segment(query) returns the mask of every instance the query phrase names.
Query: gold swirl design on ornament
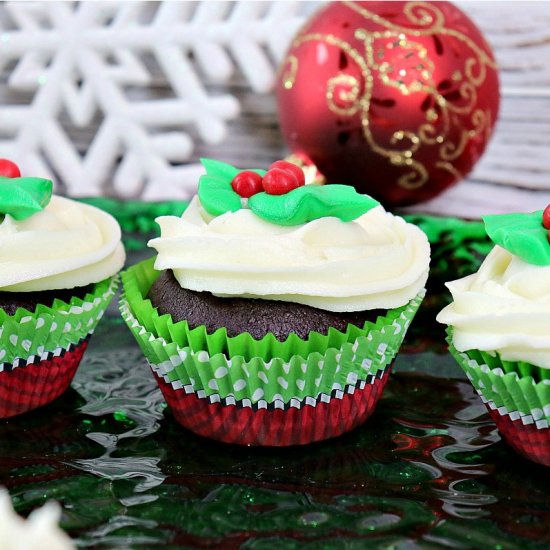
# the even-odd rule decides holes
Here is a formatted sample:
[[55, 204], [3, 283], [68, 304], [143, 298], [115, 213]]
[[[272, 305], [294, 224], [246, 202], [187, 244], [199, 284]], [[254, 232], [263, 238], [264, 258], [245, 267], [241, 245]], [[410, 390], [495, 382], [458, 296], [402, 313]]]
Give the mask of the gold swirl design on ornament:
[[444, 99], [444, 106], [448, 111], [459, 114], [469, 114], [474, 107], [477, 101], [477, 88], [469, 82], [463, 82], [459, 87], [460, 98], [466, 101], [466, 103], [462, 105], [457, 105], [454, 103]]
[[[417, 1], [407, 3], [402, 11], [413, 25], [425, 25], [424, 29], [413, 29], [406, 26], [398, 25], [390, 21], [351, 1], [344, 1], [344, 5], [363, 16], [364, 18], [380, 25], [395, 32], [407, 33], [415, 36], [423, 36], [438, 33], [451, 36], [464, 43], [477, 54], [478, 58], [486, 65], [494, 69], [498, 68], [496, 64], [491, 58], [490, 55], [476, 44], [469, 36], [456, 30], [445, 27], [445, 17], [441, 10], [436, 7], [434, 3]], [[415, 16], [415, 10], [419, 11], [423, 14], [421, 18]]]
[[455, 160], [463, 153], [469, 141], [469, 130], [462, 130], [460, 133], [459, 142], [454, 142], [448, 141], [441, 146], [440, 151], [440, 156], [442, 160], [450, 161]]
[[[465, 74], [467, 78], [474, 86], [478, 86], [482, 84], [486, 78], [487, 64], [479, 62], [479, 59], [473, 58], [468, 58], [465, 62]], [[478, 68], [479, 74], [475, 77], [474, 70], [477, 64]]]
[[[424, 165], [416, 161], [412, 161], [410, 158], [406, 160], [411, 160], [411, 162], [404, 162], [405, 165], [413, 168], [413, 171], [402, 175], [398, 178], [397, 183], [400, 187], [410, 190], [418, 189], [424, 185], [428, 179], [429, 175], [427, 170]], [[403, 164], [399, 164], [400, 167]]]
[[435, 164], [436, 167], [440, 169], [445, 170], [452, 174], [453, 176], [457, 181], [462, 179], [464, 176], [453, 164], [449, 162], [437, 161]]
[[[335, 113], [346, 116], [352, 116], [357, 112], [360, 106], [357, 101], [360, 91], [360, 85], [357, 79], [351, 75], [345, 74], [339, 74], [332, 78], [328, 81], [326, 95], [329, 108]], [[337, 103], [342, 103], [349, 106], [343, 107]]]
[[480, 134], [485, 130], [488, 117], [486, 115], [481, 109], [476, 109], [472, 115], [471, 120], [473, 127], [472, 129], [462, 129], [458, 143], [448, 142], [441, 146], [440, 151], [440, 158], [448, 161], [457, 159], [464, 151], [469, 141]]
[[418, 131], [418, 137], [420, 142], [429, 145], [435, 145], [439, 143], [443, 143], [446, 132], [445, 130], [448, 126], [448, 117], [445, 117], [443, 122], [444, 126], [444, 130], [442, 131], [438, 130], [433, 124], [429, 123], [423, 124], [419, 126]]
[[417, 151], [419, 147], [421, 142], [417, 135], [412, 132], [399, 130], [395, 132], [390, 139], [390, 143], [394, 145], [401, 141], [405, 139], [409, 140], [411, 144], [410, 150], [406, 151], [403, 153], [405, 157], [410, 157], [413, 153]]
[[484, 111], [480, 109], [476, 109], [472, 115], [471, 119], [473, 127], [469, 132], [470, 137], [473, 138], [487, 132], [489, 129], [489, 125], [491, 118], [490, 111]]
[[[456, 160], [464, 151], [470, 140], [486, 130], [488, 139], [491, 128], [490, 111], [474, 110], [478, 97], [478, 88], [486, 79], [488, 67], [494, 69], [496, 65], [489, 55], [470, 38], [457, 30], [447, 28], [444, 14], [436, 5], [426, 2], [414, 1], [406, 3], [403, 12], [411, 24], [422, 28], [413, 29], [403, 25], [398, 25], [353, 2], [343, 2], [348, 8], [383, 28], [379, 31], [357, 28], [354, 37], [363, 43], [364, 51], [360, 51], [345, 40], [331, 34], [311, 33], [300, 35], [293, 41], [293, 47], [312, 41], [318, 41], [338, 48], [345, 53], [357, 64], [364, 82], [364, 90], [361, 94], [361, 82], [354, 76], [341, 72], [326, 82], [327, 107], [338, 116], [351, 116], [359, 113], [364, 138], [373, 152], [387, 158], [392, 165], [410, 169], [398, 179], [398, 185], [407, 189], [421, 188], [429, 179], [427, 167], [413, 157], [423, 145], [440, 145], [435, 166], [451, 173], [458, 178], [463, 177], [450, 161]], [[432, 107], [426, 109], [425, 121], [414, 131], [404, 129], [395, 131], [390, 140], [390, 147], [380, 145], [375, 140], [370, 127], [370, 111], [375, 76], [386, 86], [396, 88], [403, 95], [421, 92], [431, 98]], [[425, 46], [409, 38], [437, 34], [451, 36], [466, 45], [473, 54], [464, 61], [463, 70], [455, 70], [450, 80], [458, 85], [458, 92], [462, 102], [458, 104], [446, 99], [433, 80], [435, 66]], [[298, 69], [298, 59], [291, 54], [285, 61], [286, 70], [283, 77], [283, 86], [288, 90], [293, 87]], [[453, 143], [448, 139], [451, 128], [460, 128], [459, 140]], [[459, 121], [458, 116], [465, 117], [471, 113], [471, 127], [467, 128]], [[391, 62], [383, 58], [390, 50], [392, 54]], [[396, 57], [403, 65], [394, 66]]]
[[284, 88], [288, 90], [292, 89], [294, 85], [297, 73], [298, 67], [298, 58], [294, 55], [289, 55], [286, 59], [283, 67], [287, 66], [281, 78]]
[[[444, 17], [441, 11], [434, 6], [427, 2], [408, 2], [403, 9], [404, 13], [412, 24], [417, 25], [426, 26], [422, 29], [413, 29], [405, 26], [397, 25], [372, 12], [366, 8], [353, 2], [345, 1], [344, 5], [363, 16], [364, 18], [380, 25], [392, 31], [411, 34], [417, 36], [439, 32], [444, 23]], [[415, 11], [422, 13], [421, 17], [415, 16]]]

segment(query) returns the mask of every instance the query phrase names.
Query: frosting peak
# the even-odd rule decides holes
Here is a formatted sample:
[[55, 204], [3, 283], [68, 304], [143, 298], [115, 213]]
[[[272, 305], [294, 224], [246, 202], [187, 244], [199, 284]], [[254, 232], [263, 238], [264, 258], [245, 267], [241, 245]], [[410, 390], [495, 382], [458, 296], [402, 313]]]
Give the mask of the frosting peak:
[[7, 490], [0, 488], [0, 549], [5, 550], [13, 550], [35, 548], [46, 548], [50, 550], [74, 550], [75, 546], [69, 537], [58, 525], [61, 515], [61, 509], [56, 502], [49, 502], [40, 508], [33, 511], [26, 520], [19, 516], [14, 510]]

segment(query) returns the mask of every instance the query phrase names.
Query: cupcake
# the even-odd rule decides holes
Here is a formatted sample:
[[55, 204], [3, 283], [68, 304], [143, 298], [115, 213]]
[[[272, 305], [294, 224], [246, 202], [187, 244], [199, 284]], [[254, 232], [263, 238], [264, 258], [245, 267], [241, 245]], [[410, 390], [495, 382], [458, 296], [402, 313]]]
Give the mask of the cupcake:
[[45, 179], [20, 177], [18, 168], [9, 161], [0, 160], [0, 278], [0, 417], [4, 418], [19, 414], [50, 402], [63, 393], [70, 383], [96, 325], [114, 294], [117, 286], [116, 274], [122, 267], [125, 257], [119, 225], [111, 216], [96, 208], [52, 194], [52, 182]]
[[198, 193], [181, 217], [164, 216], [157, 219], [162, 235], [148, 242], [158, 255], [129, 269], [122, 276], [121, 312], [148, 360], [161, 389], [178, 422], [204, 436], [231, 443], [277, 446], [303, 444], [334, 437], [362, 423], [372, 412], [390, 373], [392, 362], [424, 294], [430, 254], [427, 238], [418, 228], [385, 211], [378, 202], [346, 185], [304, 185], [303, 171], [288, 162], [278, 161], [267, 171], [240, 171], [225, 163], [203, 159], [206, 174], [200, 178]]
[[548, 238], [550, 223], [550, 209], [544, 211], [488, 216], [484, 218], [487, 234], [495, 245], [476, 273], [447, 284], [454, 300], [437, 315], [438, 321], [447, 325], [449, 349], [469, 378], [483, 401], [504, 439], [519, 453], [537, 462], [550, 466], [550, 246]]

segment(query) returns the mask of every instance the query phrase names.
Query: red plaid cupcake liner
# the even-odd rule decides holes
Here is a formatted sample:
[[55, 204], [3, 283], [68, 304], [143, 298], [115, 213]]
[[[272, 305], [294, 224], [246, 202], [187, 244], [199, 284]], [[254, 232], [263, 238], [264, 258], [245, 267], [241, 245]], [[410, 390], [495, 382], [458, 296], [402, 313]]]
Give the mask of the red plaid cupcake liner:
[[391, 371], [391, 365], [365, 381], [325, 394], [300, 400], [294, 399], [287, 403], [280, 402], [268, 403], [264, 401], [253, 404], [247, 400], [238, 401], [231, 398], [222, 399], [218, 395], [207, 396], [188, 387], [168, 383], [155, 373], [155, 377], [168, 404], [176, 420], [190, 430], [200, 435], [223, 442], [245, 445], [280, 446], [301, 445], [336, 437], [362, 424], [373, 412]]
[[541, 427], [531, 418], [517, 414], [518, 418], [512, 418], [512, 415], [507, 412], [500, 411], [497, 407], [490, 402], [484, 402], [491, 417], [505, 441], [517, 452], [523, 456], [533, 461], [546, 466], [550, 466], [550, 429], [547, 425]]
[[41, 356], [31, 356], [26, 359], [17, 359], [12, 363], [3, 363], [0, 367], [0, 418], [6, 418], [26, 412], [51, 402], [64, 393], [71, 383], [89, 341], [90, 335], [75, 345], [71, 345], [65, 350], [61, 349], [54, 352], [47, 352]]

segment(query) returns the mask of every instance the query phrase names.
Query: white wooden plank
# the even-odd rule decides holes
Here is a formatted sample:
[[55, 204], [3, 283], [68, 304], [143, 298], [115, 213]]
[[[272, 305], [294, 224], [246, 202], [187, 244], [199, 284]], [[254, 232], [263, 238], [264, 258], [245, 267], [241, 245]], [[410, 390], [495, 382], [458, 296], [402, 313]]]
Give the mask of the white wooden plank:
[[[498, 188], [474, 181], [464, 181], [430, 201], [398, 210], [401, 213], [420, 213], [463, 217], [471, 219], [477, 219], [484, 215], [517, 212], [528, 212], [541, 209], [550, 203], [550, 191], [540, 192], [535, 193], [530, 191], [506, 188]], [[494, 199], [498, 196], [498, 200]]]

